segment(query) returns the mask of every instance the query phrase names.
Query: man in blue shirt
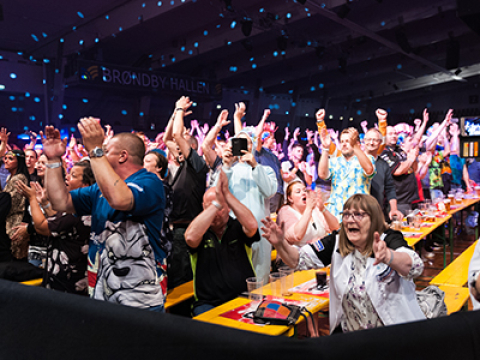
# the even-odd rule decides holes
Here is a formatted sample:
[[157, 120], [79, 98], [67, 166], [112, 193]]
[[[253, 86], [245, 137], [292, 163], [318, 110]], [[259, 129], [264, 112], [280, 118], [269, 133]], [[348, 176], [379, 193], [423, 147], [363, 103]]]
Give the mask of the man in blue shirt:
[[66, 149], [66, 138], [62, 141], [58, 130], [51, 126], [45, 128], [45, 138], [42, 133], [44, 152], [48, 159], [46, 175], [49, 198], [55, 210], [74, 213], [80, 216], [92, 214], [91, 235], [88, 258], [88, 277], [90, 294], [93, 298], [155, 311], [162, 311], [166, 292], [166, 256], [160, 245], [159, 237], [162, 225], [165, 200], [163, 185], [156, 175], [148, 172], [143, 168], [144, 144], [136, 135], [125, 133], [117, 134], [103, 148], [104, 132], [97, 118], [83, 118], [78, 125], [84, 144], [91, 158], [91, 165], [97, 184], [68, 192], [63, 179], [60, 160]]

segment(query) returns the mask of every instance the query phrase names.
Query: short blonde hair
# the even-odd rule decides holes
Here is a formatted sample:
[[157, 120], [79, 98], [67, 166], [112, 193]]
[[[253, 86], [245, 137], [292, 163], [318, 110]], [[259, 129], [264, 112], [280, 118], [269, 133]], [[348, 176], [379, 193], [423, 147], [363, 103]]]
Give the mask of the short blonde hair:
[[[373, 252], [373, 243], [374, 233], [377, 232], [381, 235], [388, 229], [388, 225], [386, 224], [382, 210], [377, 200], [372, 195], [359, 194], [355, 194], [347, 200], [344, 206], [343, 211], [352, 209], [365, 211], [370, 216], [371, 224], [367, 239], [367, 243], [363, 255], [371, 256]], [[340, 254], [344, 257], [354, 251], [354, 246], [348, 239], [343, 221], [342, 222], [339, 235], [339, 248]]]

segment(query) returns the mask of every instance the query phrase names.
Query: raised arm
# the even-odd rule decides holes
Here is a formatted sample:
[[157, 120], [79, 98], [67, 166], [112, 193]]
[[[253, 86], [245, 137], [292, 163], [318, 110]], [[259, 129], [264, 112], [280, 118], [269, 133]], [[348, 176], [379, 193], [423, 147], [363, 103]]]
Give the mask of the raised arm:
[[[98, 157], [92, 157], [90, 160], [92, 170], [95, 176], [96, 182], [103, 196], [114, 210], [127, 211], [134, 209], [134, 197], [132, 192], [125, 182], [115, 171], [107, 159], [108, 151], [106, 151], [106, 156]], [[98, 119], [90, 117], [81, 119], [78, 125], [78, 129], [82, 135], [85, 148], [89, 152], [97, 147], [102, 147], [104, 136], [104, 131]], [[129, 155], [125, 150], [121, 150], [121, 156], [125, 157], [126, 162]], [[112, 143], [113, 139], [106, 148]], [[49, 185], [47, 180], [47, 187]], [[51, 193], [49, 190], [49, 197]]]
[[3, 157], [6, 153], [8, 141], [10, 135], [9, 131], [7, 134], [7, 129], [2, 127], [0, 130], [0, 142], [1, 140], [0, 149], [0, 157]]
[[184, 119], [185, 113], [192, 103], [188, 97], [182, 96], [176, 103], [176, 107], [175, 111], [173, 127], [173, 137], [180, 150], [185, 158], [186, 159], [189, 157], [191, 149], [190, 143], [185, 139], [184, 134], [185, 128], [184, 123]]
[[397, 176], [405, 174], [409, 171], [415, 161], [416, 161], [418, 148], [417, 147], [413, 147], [408, 151], [407, 155], [407, 159], [400, 164], [396, 170], [395, 170], [393, 175]]
[[326, 128], [324, 128], [320, 133], [322, 144], [322, 152], [319, 163], [318, 168], [318, 176], [322, 179], [327, 179], [329, 175], [329, 172], [328, 168], [329, 164], [329, 150], [331, 147], [332, 142], [329, 134]]
[[[200, 244], [202, 240], [203, 236], [211, 225], [213, 221], [217, 214], [218, 209], [212, 201], [197, 217], [195, 217], [188, 227], [185, 232], [185, 240], [188, 246], [192, 248], [197, 248]], [[227, 204], [224, 202], [222, 203], [218, 196], [216, 202], [223, 208]]]
[[51, 126], [45, 126], [45, 134], [39, 132], [42, 139], [44, 153], [48, 159], [45, 177], [46, 185], [48, 196], [52, 205], [55, 210], [71, 213], [75, 213], [75, 208], [74, 208], [71, 196], [66, 187], [61, 168], [62, 167], [61, 158], [65, 152], [66, 149], [67, 139], [61, 140], [59, 130]]
[[24, 148], [26, 149], [30, 149], [34, 150], [37, 140], [37, 134], [34, 132], [30, 132], [29, 136], [30, 138], [30, 143]]
[[234, 133], [235, 135], [239, 134], [243, 127], [242, 122], [242, 118], [245, 116], [246, 112], [246, 105], [242, 102], [238, 103], [235, 103], [234, 122]]
[[217, 138], [219, 132], [221, 131], [222, 127], [227, 126], [231, 122], [227, 120], [228, 116], [228, 110], [224, 109], [218, 116], [216, 124], [210, 129], [205, 138], [202, 144], [202, 148], [203, 152], [206, 162], [211, 169], [214, 163], [217, 156], [213, 147]]
[[429, 119], [429, 115], [427, 109], [424, 109], [423, 116], [423, 120], [421, 124], [418, 128], [413, 138], [413, 146], [419, 146], [421, 142], [422, 137], [425, 132], [427, 124]]
[[271, 110], [269, 109], [265, 109], [262, 117], [256, 128], [256, 135], [257, 139], [256, 150], [258, 152], [260, 152], [262, 145], [262, 143], [261, 138], [264, 130], [265, 122], [268, 118], [270, 114]]
[[378, 121], [378, 129], [382, 135], [382, 143], [379, 148], [377, 154], [380, 155], [383, 151], [385, 147], [385, 140], [387, 129], [387, 120], [388, 112], [384, 110], [379, 108], [380, 109], [377, 109], [375, 114], [376, 114]]
[[353, 139], [355, 139], [356, 135], [358, 134], [357, 130], [353, 129], [349, 129], [350, 137], [351, 140], [354, 153], [364, 171], [365, 175], [370, 176], [375, 173], [375, 167], [372, 163], [372, 162], [367, 156], [361, 148], [360, 146], [360, 142], [358, 141], [355, 142]]
[[439, 136], [443, 131], [450, 123], [453, 113], [453, 109], [449, 109], [443, 122], [437, 127], [426, 141], [426, 149], [429, 150], [434, 150], [436, 146], [438, 139]]

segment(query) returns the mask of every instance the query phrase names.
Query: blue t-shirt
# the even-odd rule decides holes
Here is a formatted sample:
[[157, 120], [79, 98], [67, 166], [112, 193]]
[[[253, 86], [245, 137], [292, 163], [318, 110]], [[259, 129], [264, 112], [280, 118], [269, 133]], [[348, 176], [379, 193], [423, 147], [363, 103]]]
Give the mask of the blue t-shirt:
[[120, 211], [112, 208], [102, 194], [97, 184], [84, 188], [80, 188], [70, 192], [77, 216], [92, 215], [92, 219], [88, 258], [88, 269], [89, 291], [93, 298], [146, 309], [159, 306], [163, 304], [166, 291], [166, 255], [160, 245], [160, 235], [165, 205], [165, 197], [163, 185], [156, 175], [141, 169], [124, 180], [134, 195], [134, 208], [130, 211]]

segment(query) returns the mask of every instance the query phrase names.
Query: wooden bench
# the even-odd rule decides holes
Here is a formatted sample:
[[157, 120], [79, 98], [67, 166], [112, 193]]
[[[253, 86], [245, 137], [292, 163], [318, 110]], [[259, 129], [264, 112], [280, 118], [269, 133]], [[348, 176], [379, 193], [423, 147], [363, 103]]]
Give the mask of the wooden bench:
[[430, 284], [439, 286], [441, 285], [445, 285], [462, 287], [466, 286], [468, 279], [468, 268], [477, 242], [475, 242], [461, 254], [443, 270], [436, 276], [431, 280]]
[[443, 285], [438, 287], [445, 292], [445, 303], [447, 307], [447, 311], [448, 315], [455, 312], [462, 310], [468, 310], [469, 290], [467, 287], [451, 286], [447, 285]]
[[34, 279], [22, 282], [20, 283], [22, 284], [30, 286], [41, 286], [43, 279], [41, 278], [37, 279]]
[[185, 283], [176, 287], [172, 289], [167, 292], [167, 298], [164, 307], [167, 313], [170, 308], [194, 297], [193, 281], [189, 282]]

